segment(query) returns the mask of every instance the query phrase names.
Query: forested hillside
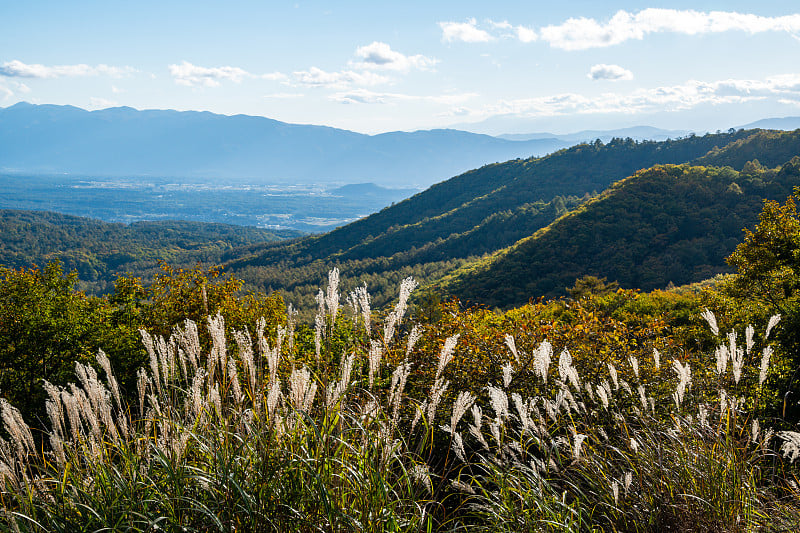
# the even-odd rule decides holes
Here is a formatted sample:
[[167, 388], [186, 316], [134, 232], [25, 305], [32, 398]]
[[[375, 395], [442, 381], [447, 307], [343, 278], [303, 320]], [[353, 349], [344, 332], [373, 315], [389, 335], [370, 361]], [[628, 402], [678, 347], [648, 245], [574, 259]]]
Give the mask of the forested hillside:
[[800, 184], [800, 158], [796, 157], [780, 167], [770, 170], [747, 165], [747, 170], [738, 172], [730, 168], [678, 165], [657, 166], [640, 172], [615, 184], [599, 197], [584, 204], [547, 227], [484, 260], [463, 267], [443, 280], [438, 290], [467, 300], [503, 307], [525, 304], [530, 298], [564, 295], [577, 278], [592, 275], [619, 282], [622, 287], [648, 290], [700, 281], [731, 270], [724, 261], [742, 239], [742, 230], [755, 224], [764, 199], [783, 200]]
[[12, 268], [42, 267], [50, 261], [60, 260], [67, 271], [76, 270], [84, 289], [97, 293], [105, 292], [112, 287], [116, 276], [129, 272], [147, 276], [156, 270], [159, 260], [174, 266], [192, 266], [199, 262], [215, 264], [221, 261], [223, 253], [238, 247], [258, 242], [280, 240], [299, 236], [300, 232], [182, 221], [139, 222], [131, 224], [107, 223], [92, 219], [39, 211], [0, 210], [0, 265]]
[[599, 142], [578, 145], [541, 158], [520, 159], [483, 167], [452, 178], [380, 212], [326, 234], [283, 245], [268, 244], [252, 247], [248, 255], [228, 256], [227, 268], [256, 288], [263, 290], [278, 289], [285, 290], [289, 300], [302, 302], [310, 308], [317, 288], [332, 265], [338, 265], [354, 283], [367, 283], [377, 303], [383, 303], [394, 294], [387, 290], [408, 274], [423, 282], [432, 283], [453, 268], [510, 245], [542, 228], [615, 182], [643, 168], [663, 163], [681, 163], [694, 160], [717, 148], [753, 135], [753, 131], [734, 131], [660, 142], [616, 139], [606, 144]]

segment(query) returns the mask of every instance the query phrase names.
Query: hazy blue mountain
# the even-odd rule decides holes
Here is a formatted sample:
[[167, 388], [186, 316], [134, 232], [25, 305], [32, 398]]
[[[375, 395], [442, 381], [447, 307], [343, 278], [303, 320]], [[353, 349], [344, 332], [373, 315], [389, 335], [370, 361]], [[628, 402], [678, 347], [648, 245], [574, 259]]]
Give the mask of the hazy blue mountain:
[[660, 141], [682, 137], [692, 133], [687, 130], [668, 130], [647, 126], [637, 126], [611, 130], [585, 130], [568, 134], [536, 133], [506, 134], [498, 135], [497, 138], [519, 141], [551, 139], [570, 143], [589, 142], [598, 139], [607, 142], [614, 138], [631, 138], [635, 140], [651, 140]]
[[800, 117], [783, 117], [781, 118], [772, 118], [762, 119], [740, 127], [743, 129], [752, 129], [756, 128], [792, 131], [800, 128]]
[[125, 106], [89, 112], [76, 107], [20, 103], [0, 110], [0, 170], [28, 173], [65, 173], [95, 176], [159, 176], [256, 180], [272, 182], [373, 182], [380, 185], [417, 187], [426, 186], [487, 163], [546, 154], [570, 144], [554, 139], [514, 141], [454, 130], [440, 130], [386, 133], [372, 136], [329, 127], [289, 124], [263, 117], [241, 115], [229, 116], [204, 112], [164, 110], [136, 110]]

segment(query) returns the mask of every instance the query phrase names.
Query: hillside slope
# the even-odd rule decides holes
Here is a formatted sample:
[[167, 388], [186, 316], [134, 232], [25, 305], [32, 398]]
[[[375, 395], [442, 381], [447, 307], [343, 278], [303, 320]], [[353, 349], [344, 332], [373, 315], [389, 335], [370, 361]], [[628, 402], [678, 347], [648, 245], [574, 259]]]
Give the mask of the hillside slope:
[[444, 278], [436, 287], [444, 293], [474, 302], [503, 307], [519, 305], [539, 296], [559, 296], [581, 276], [593, 275], [618, 281], [622, 287], [649, 290], [656, 288], [699, 281], [730, 270], [723, 261], [741, 240], [742, 229], [755, 225], [764, 199], [784, 200], [800, 182], [800, 158], [796, 158], [777, 169], [751, 169], [741, 172], [726, 168], [679, 165], [658, 166], [639, 172], [617, 183], [602, 194], [529, 237], [485, 259], [462, 267]]
[[661, 142], [639, 142], [617, 139], [607, 144], [599, 142], [579, 145], [544, 157], [493, 164], [459, 175], [384, 210], [326, 234], [283, 245], [273, 244], [251, 247], [247, 254], [227, 256], [229, 269], [259, 289], [278, 288], [289, 291], [296, 301], [313, 301], [313, 295], [331, 266], [337, 265], [358, 283], [368, 282], [377, 302], [382, 302], [382, 285], [393, 286], [399, 275], [413, 275], [423, 282], [430, 282], [447, 273], [450, 269], [507, 246], [533, 233], [621, 178], [658, 163], [681, 163], [701, 157], [713, 149], [750, 136], [753, 132], [741, 131]]
[[301, 233], [294, 231], [279, 231], [220, 224], [179, 221], [137, 222], [129, 225], [102, 222], [93, 219], [40, 211], [0, 210], [0, 265], [12, 268], [42, 267], [51, 260], [60, 260], [67, 271], [76, 270], [86, 290], [99, 293], [110, 289], [116, 276], [128, 272], [146, 276], [156, 268], [160, 260], [172, 266], [193, 266], [198, 263], [218, 264], [224, 252], [256, 242], [275, 241], [297, 237]]

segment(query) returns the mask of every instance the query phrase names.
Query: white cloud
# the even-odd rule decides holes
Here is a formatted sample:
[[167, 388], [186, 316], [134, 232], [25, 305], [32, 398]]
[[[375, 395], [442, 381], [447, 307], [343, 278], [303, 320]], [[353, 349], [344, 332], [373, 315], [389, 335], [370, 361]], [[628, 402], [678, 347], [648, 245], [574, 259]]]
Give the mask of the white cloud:
[[0, 76], [20, 78], [32, 78], [47, 79], [52, 78], [106, 75], [117, 78], [132, 74], [137, 71], [130, 66], [120, 67], [116, 67], [103, 64], [93, 67], [85, 64], [69, 65], [47, 66], [39, 64], [27, 64], [17, 60], [12, 61], [3, 63], [0, 67]]
[[90, 97], [90, 108], [101, 109], [118, 106], [118, 102], [99, 97]]
[[634, 13], [623, 10], [619, 11], [606, 21], [583, 17], [570, 18], [560, 24], [542, 27], [537, 30], [521, 25], [515, 26], [508, 21], [496, 22], [488, 19], [489, 31], [478, 28], [476, 18], [468, 19], [466, 23], [448, 22], [439, 22], [445, 42], [461, 41], [466, 42], [488, 42], [500, 37], [517, 39], [524, 44], [542, 39], [553, 47], [568, 50], [579, 50], [611, 46], [630, 40], [640, 40], [651, 33], [675, 33], [691, 35], [732, 31], [743, 31], [751, 34], [770, 31], [800, 34], [800, 14], [771, 17], [725, 11], [703, 12], [692, 10], [648, 8]]
[[263, 95], [264, 98], [273, 99], [295, 99], [304, 97], [304, 93], [291, 93], [283, 92], [281, 93], [272, 93]]
[[648, 8], [634, 14], [623, 10], [618, 11], [611, 19], [603, 23], [591, 18], [571, 18], [559, 25], [550, 25], [540, 29], [540, 38], [554, 47], [566, 50], [576, 50], [612, 46], [632, 39], [641, 40], [647, 34], [668, 32], [692, 35], [723, 32], [737, 30], [753, 34], [768, 31], [779, 31], [793, 33], [800, 32], [800, 14], [772, 17], [721, 11], [703, 12], [691, 10], [683, 10]]
[[259, 75], [251, 73], [238, 67], [227, 66], [217, 67], [204, 67], [195, 65], [184, 60], [180, 65], [174, 64], [169, 65], [169, 70], [174, 79], [177, 84], [192, 87], [200, 85], [208, 87], [214, 87], [219, 86], [221, 81], [231, 81], [235, 83], [240, 83], [246, 78], [257, 78], [275, 81], [288, 79], [286, 75], [279, 72], [268, 73]]
[[540, 117], [573, 114], [620, 113], [632, 114], [650, 112], [687, 110], [703, 104], [719, 105], [724, 104], [735, 104], [772, 99], [777, 102], [800, 101], [800, 74], [786, 74], [760, 80], [732, 79], [708, 82], [693, 80], [677, 85], [635, 90], [629, 93], [608, 93], [592, 96], [570, 93], [514, 100], [504, 100], [470, 112], [472, 117], [483, 117], [510, 114], [528, 117]]
[[464, 93], [426, 96], [402, 94], [400, 93], [376, 92], [362, 88], [353, 90], [339, 92], [329, 96], [329, 99], [335, 102], [349, 104], [386, 104], [404, 101], [405, 102], [425, 102], [448, 105], [454, 105], [464, 103], [477, 95], [473, 93]]
[[176, 83], [180, 85], [190, 86], [203, 85], [209, 87], [215, 87], [220, 85], [220, 80], [228, 80], [239, 84], [244, 78], [253, 76], [248, 72], [238, 67], [225, 66], [221, 67], [205, 67], [194, 65], [184, 60], [180, 65], [174, 64], [169, 65], [169, 70]]
[[632, 72], [618, 65], [598, 64], [591, 67], [588, 77], [593, 80], [610, 80], [614, 81], [621, 80], [632, 80], [634, 76]]
[[399, 52], [392, 50], [388, 44], [376, 41], [368, 45], [357, 48], [356, 55], [362, 60], [354, 67], [368, 69], [382, 69], [406, 72], [412, 69], [429, 70], [437, 63], [437, 60], [420, 55], [407, 56]]
[[321, 87], [339, 89], [343, 89], [352, 85], [358, 85], [367, 86], [376, 85], [389, 82], [389, 78], [369, 71], [359, 72], [348, 70], [332, 72], [325, 71], [316, 67], [312, 67], [305, 71], [297, 71], [293, 73], [294, 78], [300, 85], [312, 87]]
[[466, 23], [450, 22], [440, 22], [438, 23], [443, 32], [442, 39], [446, 42], [461, 41], [471, 43], [492, 41], [493, 37], [489, 33], [476, 27], [477, 22], [475, 18], [470, 18]]
[[523, 43], [527, 43], [532, 42], [538, 39], [538, 34], [532, 29], [521, 25], [514, 28], [517, 38]]

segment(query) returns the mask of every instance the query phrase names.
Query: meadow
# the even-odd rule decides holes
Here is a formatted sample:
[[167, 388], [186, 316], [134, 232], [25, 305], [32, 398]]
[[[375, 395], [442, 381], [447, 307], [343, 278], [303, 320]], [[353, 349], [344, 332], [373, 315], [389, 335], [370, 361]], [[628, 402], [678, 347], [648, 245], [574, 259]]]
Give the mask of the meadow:
[[699, 318], [712, 348], [699, 350], [660, 340], [649, 323], [645, 341], [623, 346], [606, 325], [589, 332], [592, 346], [564, 346], [543, 306], [529, 306], [535, 320], [481, 321], [491, 329], [480, 332], [476, 316], [444, 304], [438, 326], [414, 322], [407, 304], [417, 282], [405, 278], [394, 307], [375, 313], [365, 287], [340, 296], [338, 270], [333, 270], [319, 296], [314, 328], [295, 326], [291, 307], [285, 321], [232, 331], [219, 313], [200, 323], [187, 319], [166, 336], [140, 331], [148, 362], [137, 374], [135, 391], [120, 388], [111, 360], [101, 351], [95, 361], [75, 363], [76, 383], [64, 387], [45, 383], [47, 423], [31, 428], [10, 402], [0, 399], [5, 437], [0, 443], [4, 531], [793, 531], [800, 522], [800, 488], [797, 483], [800, 436], [782, 416], [772, 379], [785, 365], [771, 340], [782, 326], [780, 315], [738, 331], [722, 331], [713, 312], [705, 310]]

